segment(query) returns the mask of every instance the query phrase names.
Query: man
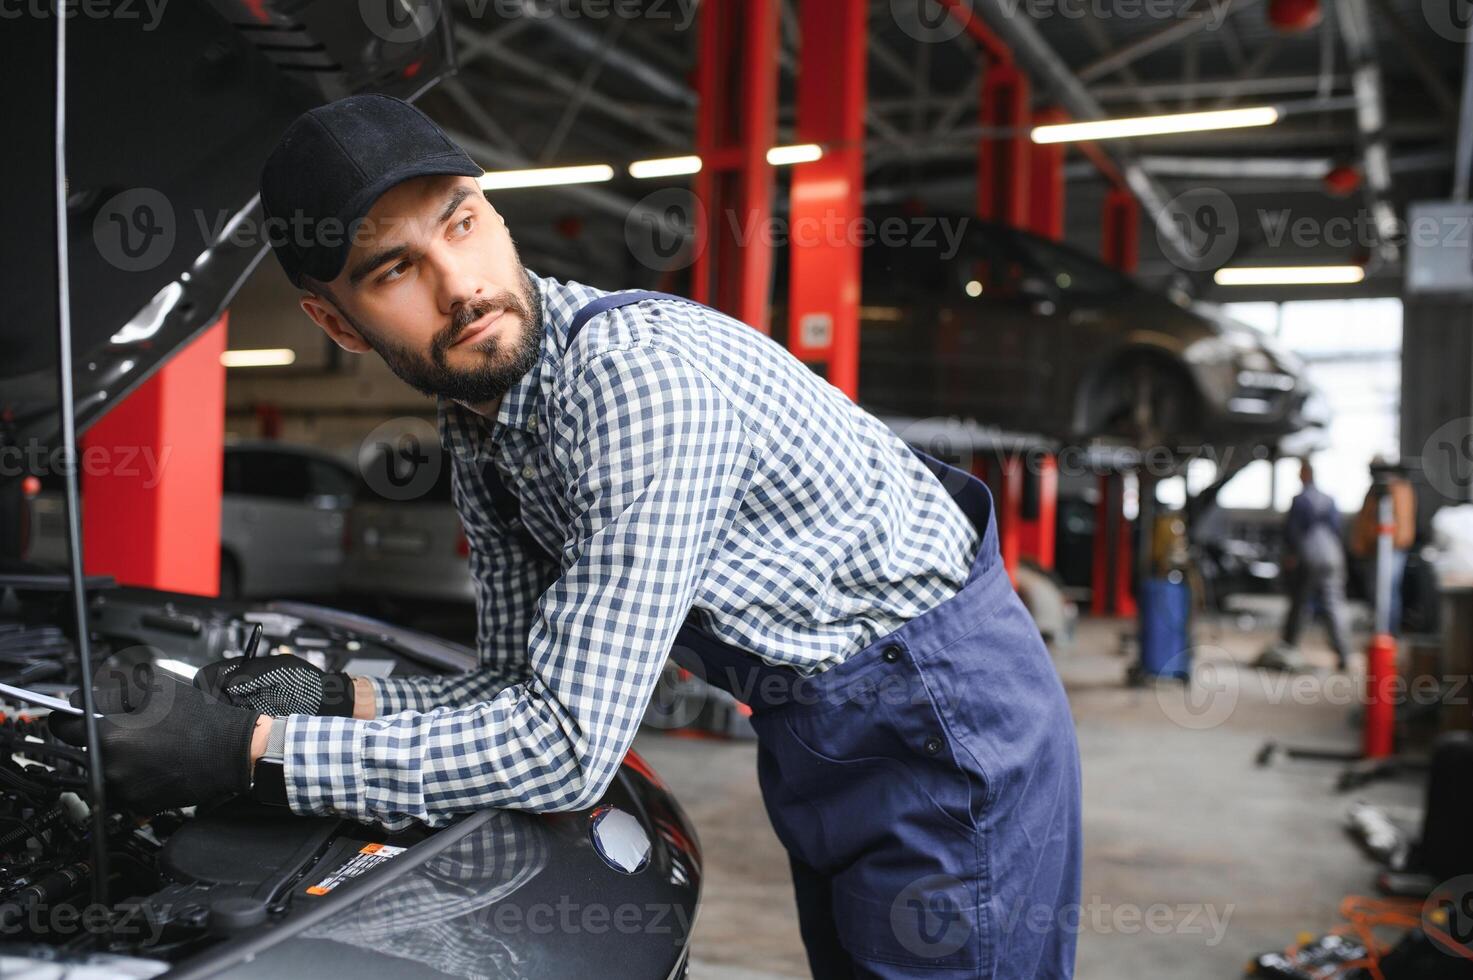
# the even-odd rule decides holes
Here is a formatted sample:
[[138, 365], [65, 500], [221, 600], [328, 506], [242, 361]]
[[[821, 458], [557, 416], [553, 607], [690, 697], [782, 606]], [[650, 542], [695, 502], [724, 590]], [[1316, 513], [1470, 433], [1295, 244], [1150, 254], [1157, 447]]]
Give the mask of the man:
[[668, 653], [751, 702], [766, 809], [791, 858], [803, 934], [816, 976], [1069, 977], [1075, 938], [1063, 922], [1079, 893], [1079, 771], [1072, 723], [1059, 679], [999, 560], [987, 490], [971, 477], [926, 460], [765, 336], [716, 312], [677, 298], [603, 291], [532, 275], [475, 179], [482, 171], [418, 110], [388, 97], [363, 95], [308, 112], [290, 127], [262, 173], [262, 201], [268, 215], [307, 231], [273, 246], [308, 316], [347, 352], [376, 352], [403, 380], [436, 399], [478, 596], [480, 670], [451, 678], [344, 678], [287, 656], [228, 661], [204, 672], [232, 704], [214, 703], [192, 688], [173, 699], [189, 725], [220, 732], [229, 771], [209, 785], [197, 755], [166, 736], [143, 742], [125, 719], [100, 721], [108, 763], [160, 774], [143, 807], [245, 789], [264, 758], [280, 757], [283, 800], [298, 814], [334, 813], [395, 827], [492, 806], [551, 812], [585, 809], [599, 800], [626, 754]]
[[1357, 562], [1365, 593], [1374, 603], [1376, 595], [1377, 567], [1379, 561], [1378, 536], [1380, 500], [1389, 493], [1392, 501], [1392, 550], [1390, 564], [1390, 606], [1386, 612], [1389, 634], [1399, 636], [1401, 627], [1403, 582], [1409, 551], [1416, 538], [1416, 494], [1402, 470], [1383, 456], [1376, 456], [1370, 463], [1371, 484], [1352, 526], [1350, 548]]
[[1316, 487], [1312, 464], [1307, 459], [1301, 462], [1300, 475], [1302, 490], [1292, 503], [1285, 525], [1285, 569], [1291, 603], [1282, 634], [1283, 645], [1290, 650], [1297, 649], [1300, 632], [1313, 603], [1317, 603], [1326, 618], [1331, 642], [1341, 671], [1346, 670], [1350, 649], [1345, 594], [1346, 567], [1341, 535], [1341, 516], [1332, 498]]

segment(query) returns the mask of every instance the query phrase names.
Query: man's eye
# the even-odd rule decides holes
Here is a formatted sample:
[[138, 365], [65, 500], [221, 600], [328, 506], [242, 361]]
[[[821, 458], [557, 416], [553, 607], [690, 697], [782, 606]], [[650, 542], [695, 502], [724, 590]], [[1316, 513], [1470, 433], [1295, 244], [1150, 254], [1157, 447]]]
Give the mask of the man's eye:
[[401, 260], [392, 267], [380, 277], [380, 282], [390, 282], [395, 281], [408, 269], [409, 263], [405, 260]]
[[460, 221], [457, 226], [458, 230], [464, 233], [468, 233], [474, 225], [474, 215], [468, 215]]

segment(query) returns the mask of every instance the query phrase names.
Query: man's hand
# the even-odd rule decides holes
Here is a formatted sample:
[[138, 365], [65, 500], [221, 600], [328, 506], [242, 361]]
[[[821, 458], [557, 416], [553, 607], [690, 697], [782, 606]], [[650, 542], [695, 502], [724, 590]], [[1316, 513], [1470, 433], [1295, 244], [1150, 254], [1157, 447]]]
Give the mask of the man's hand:
[[[211, 804], [248, 791], [251, 785], [253, 737], [261, 717], [257, 712], [216, 701], [203, 692], [146, 663], [125, 667], [103, 665], [94, 681], [94, 700], [102, 717], [96, 722], [111, 798], [128, 809], [145, 815], [174, 807]], [[54, 710], [49, 719], [50, 731], [62, 740], [78, 746], [84, 742], [84, 718]], [[69, 700], [80, 708], [82, 696], [79, 690]]]
[[355, 685], [346, 673], [326, 673], [304, 659], [288, 655], [273, 655], [248, 659], [240, 658], [216, 661], [201, 668], [194, 678], [195, 686], [211, 696], [220, 697], [232, 704], [275, 716], [298, 714], [345, 717], [354, 717]]

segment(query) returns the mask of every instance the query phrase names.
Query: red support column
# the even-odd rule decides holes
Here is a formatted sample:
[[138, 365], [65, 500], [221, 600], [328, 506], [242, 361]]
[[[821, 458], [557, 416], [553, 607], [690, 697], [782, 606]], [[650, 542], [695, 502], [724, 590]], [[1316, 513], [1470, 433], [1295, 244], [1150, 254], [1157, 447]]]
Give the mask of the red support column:
[[1117, 186], [1108, 192], [1103, 205], [1102, 226], [1102, 258], [1105, 263], [1123, 272], [1133, 272], [1137, 268], [1139, 253], [1139, 206], [1137, 200], [1127, 189]]
[[1029, 227], [1029, 167], [1030, 143], [1027, 131], [1030, 113], [1028, 81], [1014, 64], [1005, 63], [991, 65], [984, 73], [980, 100], [979, 123], [985, 129], [1007, 129], [1007, 135], [983, 135], [979, 141], [977, 208], [980, 217], [1018, 228]]
[[1021, 552], [1023, 470], [1021, 458], [1009, 454], [1001, 459], [1000, 487], [998, 506], [998, 520], [999, 546], [1002, 559], [1010, 577], [1016, 582], [1016, 570]]
[[700, 98], [696, 143], [704, 165], [692, 185], [704, 213], [695, 232], [707, 242], [692, 268], [692, 298], [716, 307], [766, 333], [768, 329], [772, 251], [771, 220], [773, 187], [772, 169], [765, 158], [775, 139], [776, 115], [778, 27], [778, 0], [706, 0], [701, 11], [701, 38], [696, 82]]
[[1117, 520], [1115, 530], [1115, 555], [1116, 561], [1113, 604], [1116, 614], [1123, 617], [1133, 617], [1137, 615], [1133, 586], [1134, 579], [1133, 542], [1131, 522], [1125, 517], [1123, 509], [1124, 497], [1123, 478], [1117, 478], [1121, 484], [1120, 508], [1116, 512]]
[[857, 236], [849, 233], [862, 218], [864, 116], [866, 97], [867, 5], [859, 3], [832, 4], [818, 0], [803, 0], [800, 11], [802, 44], [799, 57], [797, 141], [823, 144], [826, 152], [819, 161], [794, 166], [790, 191], [792, 236], [791, 251], [789, 347], [802, 361], [827, 363], [826, 379], [852, 398], [857, 398], [859, 361], [860, 249]]
[[[1029, 213], [1028, 228], [1039, 236], [1057, 241], [1062, 239], [1064, 234], [1065, 193], [1064, 164], [1067, 148], [1066, 144], [1038, 144], [1030, 146]], [[1069, 117], [1061, 109], [1051, 108], [1036, 113], [1032, 123], [1040, 125], [1066, 122]]]
[[120, 583], [207, 595], [218, 593], [225, 396], [225, 370], [219, 361], [226, 341], [226, 316], [222, 317], [88, 430], [81, 444], [85, 572], [115, 576]]
[[1056, 457], [1039, 453], [1036, 458], [1038, 472], [1031, 474], [1031, 507], [1026, 508], [1020, 531], [1020, 547], [1022, 556], [1036, 562], [1041, 568], [1052, 570], [1055, 566], [1056, 548], [1057, 492], [1058, 473]]

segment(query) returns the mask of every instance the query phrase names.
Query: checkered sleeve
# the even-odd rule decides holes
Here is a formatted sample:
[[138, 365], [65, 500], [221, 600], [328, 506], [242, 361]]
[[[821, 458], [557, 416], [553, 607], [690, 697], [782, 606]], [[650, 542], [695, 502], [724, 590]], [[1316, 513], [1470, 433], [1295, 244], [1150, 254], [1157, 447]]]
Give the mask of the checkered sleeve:
[[290, 806], [301, 814], [336, 813], [400, 828], [414, 820], [442, 824], [451, 814], [487, 807], [548, 811], [582, 809], [600, 798], [629, 748], [668, 651], [722, 538], [735, 523], [743, 494], [753, 478], [756, 446], [725, 393], [677, 353], [650, 346], [633, 346], [596, 355], [569, 376], [552, 406], [552, 465], [562, 473], [571, 526], [563, 573], [539, 599], [528, 636], [529, 676], [480, 704], [366, 720], [294, 716], [288, 721], [285, 770]]
[[377, 718], [405, 711], [425, 712], [440, 706], [457, 706], [488, 701], [496, 692], [525, 677], [527, 640], [538, 598], [556, 576], [556, 568], [546, 555], [529, 543], [519, 528], [510, 527], [485, 497], [487, 490], [474, 467], [452, 456], [452, 499], [463, 523], [470, 549], [470, 571], [476, 595], [479, 669], [458, 675], [371, 678]]

